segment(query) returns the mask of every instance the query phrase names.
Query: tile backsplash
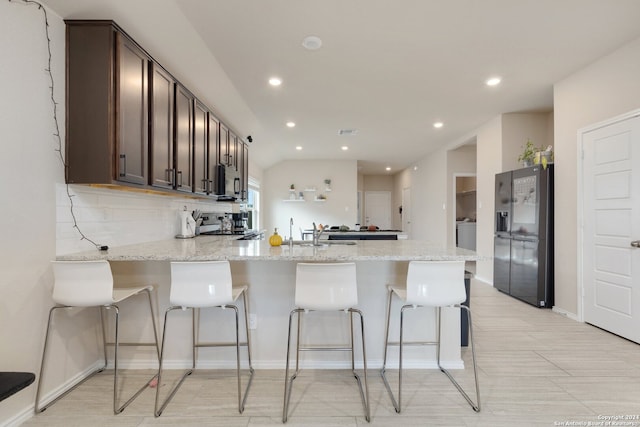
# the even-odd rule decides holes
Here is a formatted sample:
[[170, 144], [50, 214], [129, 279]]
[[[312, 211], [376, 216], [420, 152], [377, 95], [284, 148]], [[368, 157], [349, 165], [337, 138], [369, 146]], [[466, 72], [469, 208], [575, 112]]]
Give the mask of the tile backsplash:
[[[206, 212], [232, 212], [232, 203], [221, 203], [189, 198], [77, 185], [69, 185], [69, 193], [73, 196], [74, 214], [79, 228], [86, 237], [99, 245], [106, 245], [111, 247], [172, 238], [179, 233], [179, 212], [186, 207], [190, 211], [197, 209]], [[56, 184], [56, 253], [60, 255], [94, 249], [93, 244], [84, 239], [74, 226], [70, 208], [70, 202], [65, 184]]]

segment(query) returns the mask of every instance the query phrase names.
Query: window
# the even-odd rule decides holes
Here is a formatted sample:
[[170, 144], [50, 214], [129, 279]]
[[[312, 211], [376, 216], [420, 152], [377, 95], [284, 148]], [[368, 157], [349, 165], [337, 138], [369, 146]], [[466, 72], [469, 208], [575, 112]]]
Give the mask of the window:
[[249, 177], [249, 181], [247, 203], [248, 221], [247, 226], [249, 229], [256, 230], [260, 230], [260, 217], [259, 213], [260, 203], [260, 190], [259, 181]]

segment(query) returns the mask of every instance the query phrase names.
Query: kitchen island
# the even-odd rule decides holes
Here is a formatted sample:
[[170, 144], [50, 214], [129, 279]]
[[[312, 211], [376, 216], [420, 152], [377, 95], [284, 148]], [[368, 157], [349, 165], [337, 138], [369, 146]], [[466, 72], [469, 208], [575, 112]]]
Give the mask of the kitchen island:
[[[357, 269], [359, 307], [364, 314], [369, 365], [372, 369], [381, 366], [383, 350], [387, 283], [403, 284], [406, 279], [407, 263], [413, 260], [478, 260], [478, 255], [471, 251], [459, 248], [443, 248], [428, 242], [407, 240], [343, 242], [325, 242], [320, 246], [313, 246], [307, 241], [290, 246], [286, 243], [279, 247], [272, 247], [264, 240], [235, 240], [218, 236], [199, 236], [193, 239], [176, 239], [111, 248], [107, 251], [92, 251], [59, 256], [58, 260], [109, 260], [119, 287], [143, 282], [156, 284], [159, 325], [169, 302], [170, 274], [170, 261], [228, 260], [231, 264], [234, 284], [249, 284], [249, 310], [255, 317], [255, 328], [251, 332], [253, 362], [256, 368], [284, 369], [288, 319], [289, 313], [294, 307], [295, 270], [297, 262], [355, 262]], [[460, 317], [458, 309], [445, 309], [443, 313], [442, 361], [444, 366], [451, 368], [464, 367], [460, 355]], [[189, 312], [174, 315], [181, 318], [170, 324], [172, 328], [180, 329], [183, 333], [173, 333], [166, 352], [167, 367], [183, 368], [190, 364]], [[337, 318], [338, 313], [310, 313], [324, 318], [322, 322], [316, 323], [306, 336], [313, 340], [330, 344], [347, 341], [350, 333]], [[202, 340], [213, 339], [224, 333], [223, 339], [231, 339], [233, 332], [231, 310], [204, 310], [201, 314], [205, 327], [199, 332]], [[325, 352], [321, 354], [305, 352], [302, 367], [349, 367], [350, 361], [347, 355]], [[232, 350], [200, 350], [199, 368], [233, 368], [235, 363]], [[410, 368], [436, 368], [435, 350], [431, 348], [407, 348], [405, 355], [405, 367]], [[414, 322], [411, 328], [405, 329], [406, 339], [422, 338], [431, 339], [436, 335], [433, 311], [425, 309], [421, 315], [424, 319], [423, 323]], [[128, 360], [132, 367], [153, 367], [152, 353], [145, 359]], [[390, 350], [390, 362], [397, 360], [397, 351]], [[397, 318], [392, 316], [392, 331], [397, 331]], [[123, 366], [127, 366], [127, 355], [123, 354]]]

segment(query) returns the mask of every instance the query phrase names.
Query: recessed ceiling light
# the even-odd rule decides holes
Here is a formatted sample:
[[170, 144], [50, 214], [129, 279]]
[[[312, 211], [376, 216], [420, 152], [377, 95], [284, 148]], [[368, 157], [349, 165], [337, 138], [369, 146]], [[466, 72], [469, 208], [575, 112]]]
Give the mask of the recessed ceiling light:
[[443, 123], [441, 122], [435, 122], [433, 125], [434, 128], [441, 128], [443, 127]]
[[350, 148], [347, 146], [343, 146], [340, 148], [344, 151], [346, 151]]
[[295, 147], [296, 149], [297, 150], [299, 151], [302, 150], [303, 147], [301, 146], [297, 146]]
[[292, 128], [296, 126], [297, 125], [293, 122], [290, 121], [286, 123], [286, 126], [290, 128]]
[[319, 37], [315, 36], [311, 35], [313, 36], [308, 36], [304, 38], [302, 44], [305, 49], [310, 50], [318, 50], [322, 45], [322, 41]]
[[501, 78], [499, 77], [491, 77], [493, 78], [489, 78], [486, 82], [486, 85], [491, 86], [495, 86], [501, 83]]
[[386, 169], [385, 167], [386, 171], [390, 171], [391, 169], [391, 167], [386, 167]]
[[343, 136], [356, 135], [358, 131], [356, 130], [358, 129], [341, 129], [338, 131], [339, 135]]
[[269, 84], [273, 86], [279, 86], [282, 84], [282, 80], [280, 78], [276, 77], [271, 77], [269, 80]]

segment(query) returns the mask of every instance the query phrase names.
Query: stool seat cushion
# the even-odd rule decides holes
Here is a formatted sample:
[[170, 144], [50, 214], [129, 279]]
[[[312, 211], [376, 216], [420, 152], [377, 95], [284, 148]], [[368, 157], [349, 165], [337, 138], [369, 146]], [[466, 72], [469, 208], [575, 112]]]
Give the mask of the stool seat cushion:
[[35, 377], [35, 373], [25, 372], [0, 372], [0, 401], [5, 399], [33, 383]]

